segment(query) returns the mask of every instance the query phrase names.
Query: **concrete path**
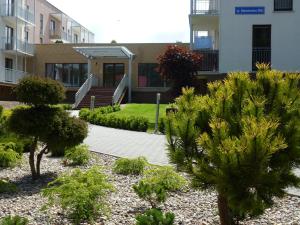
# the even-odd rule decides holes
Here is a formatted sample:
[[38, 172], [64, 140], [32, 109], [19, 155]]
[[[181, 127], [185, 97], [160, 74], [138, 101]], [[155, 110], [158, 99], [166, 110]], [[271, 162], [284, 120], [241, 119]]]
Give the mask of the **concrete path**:
[[89, 125], [89, 134], [84, 143], [88, 145], [92, 151], [119, 157], [133, 158], [137, 157], [142, 156], [146, 157], [149, 162], [153, 164], [162, 165], [168, 164], [168, 159], [166, 150], [166, 143], [165, 136], [161, 135], [157, 135], [140, 132], [129, 131], [92, 125]]

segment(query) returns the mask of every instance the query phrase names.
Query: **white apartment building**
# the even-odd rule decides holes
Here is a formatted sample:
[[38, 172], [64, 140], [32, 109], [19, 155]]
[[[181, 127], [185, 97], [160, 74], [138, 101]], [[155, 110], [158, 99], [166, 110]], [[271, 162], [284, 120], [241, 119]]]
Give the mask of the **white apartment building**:
[[17, 83], [17, 81], [27, 73], [26, 62], [28, 58], [34, 56], [34, 44], [46, 44], [58, 42], [69, 43], [94, 43], [94, 34], [84, 27], [79, 23], [45, 0], [0, 0], [0, 83]]
[[191, 0], [190, 23], [190, 41], [192, 49], [203, 54], [203, 59], [202, 72], [226, 73], [232, 71], [255, 71], [255, 64], [258, 62], [270, 63], [273, 69], [288, 71], [300, 71], [300, 30], [299, 26], [300, 18], [300, 0]]

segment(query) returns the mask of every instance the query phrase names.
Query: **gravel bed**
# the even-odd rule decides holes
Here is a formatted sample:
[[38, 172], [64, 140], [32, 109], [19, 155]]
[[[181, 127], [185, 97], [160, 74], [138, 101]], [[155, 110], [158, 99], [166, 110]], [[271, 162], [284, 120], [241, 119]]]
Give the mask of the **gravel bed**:
[[[17, 184], [19, 191], [15, 194], [0, 195], [0, 218], [9, 215], [20, 215], [26, 217], [30, 220], [30, 224], [35, 225], [54, 224], [56, 225], [71, 224], [64, 216], [59, 208], [52, 208], [46, 212], [41, 211], [41, 207], [46, 203], [46, 199], [40, 195], [40, 191], [48, 182], [52, 180], [59, 174], [73, 168], [63, 166], [61, 158], [55, 158], [45, 157], [42, 162], [42, 173], [45, 174], [40, 181], [32, 182], [30, 175], [30, 169], [28, 165], [28, 154], [24, 154], [23, 163], [18, 167], [11, 169], [0, 170], [0, 178], [8, 178], [13, 182]], [[109, 198], [112, 210], [110, 218], [101, 218], [95, 224], [115, 225], [122, 224], [130, 225], [135, 223], [135, 215], [149, 207], [148, 203], [140, 200], [133, 190], [132, 185], [138, 182], [141, 177], [137, 176], [124, 176], [112, 174], [111, 167], [116, 159], [115, 157], [93, 153], [92, 159], [88, 166], [79, 168], [84, 169], [90, 168], [93, 165], [102, 165], [111, 182], [115, 185], [116, 190]], [[172, 193], [162, 208], [166, 211], [172, 211], [176, 216], [176, 225], [198, 225], [219, 224], [217, 211], [216, 196], [215, 192], [192, 190], [179, 193]], [[284, 198], [276, 201], [275, 206], [271, 209], [267, 210], [265, 214], [258, 218], [246, 221], [240, 224], [250, 225], [265, 224], [300, 225], [300, 198], [293, 196], [287, 196]]]

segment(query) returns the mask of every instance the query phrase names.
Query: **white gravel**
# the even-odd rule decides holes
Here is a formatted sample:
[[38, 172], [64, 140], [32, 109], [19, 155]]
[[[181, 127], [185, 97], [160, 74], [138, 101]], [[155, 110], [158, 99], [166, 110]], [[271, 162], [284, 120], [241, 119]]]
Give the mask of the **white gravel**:
[[[24, 161], [21, 166], [11, 169], [0, 170], [0, 178], [8, 178], [19, 186], [19, 192], [12, 194], [0, 195], [0, 217], [11, 215], [19, 215], [27, 217], [32, 225], [36, 225], [53, 224], [57, 225], [62, 224], [71, 224], [63, 215], [60, 209], [53, 208], [45, 212], [41, 211], [41, 207], [47, 202], [39, 193], [42, 188], [58, 174], [69, 170], [73, 168], [63, 166], [62, 159], [45, 157], [42, 162], [42, 173], [48, 173], [42, 180], [33, 183], [31, 179], [29, 167], [27, 162], [28, 158], [28, 154], [24, 154]], [[111, 167], [116, 158], [107, 155], [93, 154], [93, 158], [88, 166], [81, 168], [86, 169], [97, 164], [105, 166], [104, 170], [117, 190], [109, 198], [112, 210], [111, 215], [109, 219], [100, 219], [96, 224], [114, 225], [123, 224], [129, 225], [134, 224], [135, 220], [134, 218], [137, 213], [149, 207], [147, 203], [139, 199], [133, 191], [132, 185], [138, 182], [140, 176], [123, 176], [112, 174]], [[172, 193], [162, 208], [166, 211], [172, 211], [176, 216], [176, 225], [196, 225], [219, 224], [218, 219], [216, 200], [216, 196], [215, 192], [190, 190], [183, 193]], [[284, 198], [276, 201], [275, 206], [271, 209], [267, 210], [265, 214], [258, 218], [246, 221], [240, 224], [254, 225], [261, 224], [269, 225], [271, 224], [294, 225], [300, 225], [300, 198], [293, 196], [287, 196]]]

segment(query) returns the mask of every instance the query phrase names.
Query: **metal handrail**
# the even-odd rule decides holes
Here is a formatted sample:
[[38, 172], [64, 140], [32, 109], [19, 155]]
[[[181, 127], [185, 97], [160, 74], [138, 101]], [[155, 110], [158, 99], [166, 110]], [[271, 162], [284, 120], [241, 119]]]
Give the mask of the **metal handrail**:
[[213, 15], [219, 14], [220, 6], [220, 0], [192, 0], [191, 13], [192, 14], [196, 15], [199, 14], [204, 15], [208, 14]]
[[7, 3], [3, 3], [3, 1], [1, 1], [0, 6], [0, 15], [2, 16], [6, 16], [11, 17], [11, 16], [20, 18], [21, 19], [33, 24], [34, 24], [35, 17], [34, 19], [34, 13], [30, 10], [21, 5], [18, 4], [16, 8], [18, 9], [16, 11], [15, 6], [15, 4], [8, 5]]
[[128, 80], [129, 82], [128, 76], [129, 75], [125, 74], [124, 75], [118, 86], [115, 91], [112, 98], [112, 103], [113, 105], [118, 103], [119, 102], [121, 97], [124, 92], [128, 87]]
[[92, 86], [93, 78], [93, 74], [90, 74], [88, 77], [88, 78], [80, 88], [75, 95], [75, 103], [73, 104], [73, 108], [77, 108], [80, 103], [86, 95], [90, 90]]
[[17, 84], [18, 84], [19, 80], [28, 75], [28, 73], [23, 71], [16, 70], [3, 67], [0, 67], [0, 82], [4, 83]]
[[[23, 40], [17, 39], [16, 41], [15, 37], [12, 37], [8, 39], [7, 37], [2, 37], [0, 40], [1, 41], [0, 48], [0, 49], [7, 50], [15, 50], [26, 53], [27, 54], [33, 55], [34, 53], [34, 45]], [[16, 43], [17, 40], [17, 45]]]

